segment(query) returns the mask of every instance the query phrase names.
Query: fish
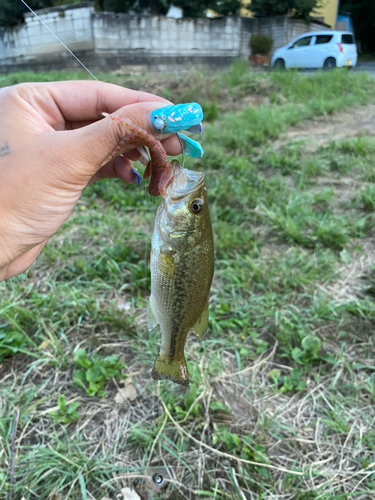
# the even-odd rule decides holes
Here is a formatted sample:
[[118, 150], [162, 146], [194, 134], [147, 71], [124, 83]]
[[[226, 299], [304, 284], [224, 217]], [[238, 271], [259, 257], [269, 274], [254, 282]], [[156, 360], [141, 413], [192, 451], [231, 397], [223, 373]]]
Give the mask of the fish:
[[158, 207], [152, 239], [151, 258], [151, 292], [147, 316], [148, 328], [151, 333], [159, 324], [161, 331], [161, 347], [152, 371], [152, 377], [156, 380], [167, 379], [184, 386], [189, 386], [189, 378], [184, 350], [188, 332], [192, 330], [201, 341], [208, 326], [209, 314], [208, 307], [209, 295], [214, 273], [214, 251], [213, 234], [204, 173], [182, 168], [177, 159], [171, 162], [174, 174]]

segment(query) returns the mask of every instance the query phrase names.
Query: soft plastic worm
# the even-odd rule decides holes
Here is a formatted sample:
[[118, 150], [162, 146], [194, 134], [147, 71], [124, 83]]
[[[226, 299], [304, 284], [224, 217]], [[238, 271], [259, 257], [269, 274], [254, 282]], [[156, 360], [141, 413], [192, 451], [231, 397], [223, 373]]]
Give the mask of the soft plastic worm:
[[169, 161], [168, 157], [164, 148], [160, 141], [156, 140], [153, 136], [143, 129], [121, 118], [103, 112], [103, 115], [117, 121], [128, 130], [133, 133], [126, 137], [120, 142], [112, 153], [107, 161], [109, 161], [118, 155], [125, 144], [132, 144], [136, 147], [143, 146], [147, 146], [150, 152], [151, 160], [147, 166], [144, 176], [146, 180], [151, 175], [151, 179], [149, 187], [149, 193], [154, 196], [158, 196], [159, 194], [166, 195], [166, 190], [173, 178], [173, 169]]

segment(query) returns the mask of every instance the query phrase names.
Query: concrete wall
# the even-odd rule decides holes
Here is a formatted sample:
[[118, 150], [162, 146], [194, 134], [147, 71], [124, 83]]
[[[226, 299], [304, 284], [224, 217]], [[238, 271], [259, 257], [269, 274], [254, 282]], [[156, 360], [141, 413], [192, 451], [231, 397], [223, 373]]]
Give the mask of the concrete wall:
[[[12, 64], [16, 62], [32, 61], [50, 54], [66, 53], [66, 49], [32, 13], [26, 13], [25, 18], [25, 24], [12, 29], [0, 31], [0, 60], [2, 64]], [[91, 16], [94, 12], [93, 2], [86, 2], [79, 5], [72, 5], [40, 10], [38, 14], [49, 27], [72, 51], [93, 50], [95, 46], [93, 35]]]
[[124, 50], [130, 55], [167, 56], [171, 57], [182, 56], [221, 57], [226, 56], [239, 57], [241, 50], [242, 21], [240, 17], [230, 17], [214, 19], [192, 19], [184, 18], [178, 19], [159, 16], [139, 16], [109, 13], [95, 13], [92, 18], [95, 43], [95, 49], [97, 53], [120, 53]]
[[309, 23], [303, 20], [291, 19], [286, 16], [274, 16], [272, 17], [260, 17], [254, 18], [253, 34], [260, 34], [270, 36], [273, 40], [272, 53], [279, 48], [284, 46], [296, 37], [306, 32], [326, 30], [330, 28], [322, 23], [313, 22]]
[[[191, 67], [225, 65], [239, 57], [247, 59], [250, 54], [249, 45], [251, 34], [266, 34], [274, 39], [273, 51], [284, 45], [296, 36], [310, 30], [327, 28], [323, 25], [310, 25], [303, 21], [292, 20], [284, 16], [251, 19], [237, 16], [196, 19], [135, 15], [95, 12], [93, 1], [79, 4], [51, 8], [38, 11], [38, 15], [48, 26], [91, 71], [108, 71], [119, 70], [124, 72], [149, 71], [187, 70]], [[0, 73], [20, 70], [79, 69], [79, 64], [41, 22], [32, 13], [26, 13], [25, 24], [9, 30], [0, 30]]]

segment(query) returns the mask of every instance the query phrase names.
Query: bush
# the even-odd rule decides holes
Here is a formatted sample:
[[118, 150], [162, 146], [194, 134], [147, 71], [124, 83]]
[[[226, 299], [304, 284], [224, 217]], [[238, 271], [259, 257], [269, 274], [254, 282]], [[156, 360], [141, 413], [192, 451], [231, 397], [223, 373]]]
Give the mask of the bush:
[[263, 35], [253, 35], [250, 40], [249, 44], [251, 49], [252, 55], [265, 55], [269, 54], [273, 44], [273, 39], [270, 37]]

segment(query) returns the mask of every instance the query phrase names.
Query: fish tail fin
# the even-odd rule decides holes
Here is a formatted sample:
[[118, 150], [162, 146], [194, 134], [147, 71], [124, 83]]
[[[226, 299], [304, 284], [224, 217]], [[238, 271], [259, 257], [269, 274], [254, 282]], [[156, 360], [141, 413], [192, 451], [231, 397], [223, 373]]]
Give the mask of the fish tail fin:
[[186, 361], [184, 357], [177, 360], [168, 358], [158, 355], [155, 361], [154, 367], [152, 371], [152, 376], [154, 380], [168, 379], [178, 384], [185, 386], [189, 386], [189, 379]]

